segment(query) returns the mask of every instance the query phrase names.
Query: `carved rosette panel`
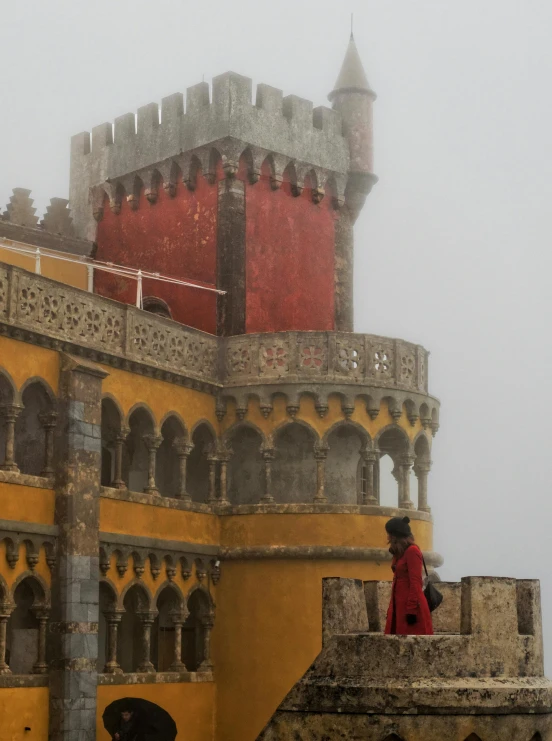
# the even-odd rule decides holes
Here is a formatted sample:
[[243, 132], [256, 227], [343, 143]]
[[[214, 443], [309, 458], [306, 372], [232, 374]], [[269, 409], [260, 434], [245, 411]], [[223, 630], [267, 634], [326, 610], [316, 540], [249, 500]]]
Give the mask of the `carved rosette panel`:
[[7, 314], [8, 288], [8, 274], [6, 270], [0, 269], [0, 317], [5, 317]]
[[288, 343], [282, 339], [278, 339], [270, 343], [261, 343], [259, 351], [259, 359], [260, 375], [264, 376], [279, 377], [289, 373], [290, 369], [290, 360]]
[[401, 385], [412, 387], [415, 387], [416, 373], [416, 358], [414, 353], [409, 351], [402, 347], [400, 354], [400, 381]]
[[344, 340], [337, 339], [336, 343], [335, 360], [335, 372], [340, 375], [344, 375], [353, 378], [362, 378], [364, 375], [365, 362], [364, 337], [352, 335]]
[[367, 375], [379, 382], [385, 384], [394, 382], [395, 364], [395, 351], [394, 344], [388, 340], [376, 338], [371, 338], [368, 344], [368, 362]]
[[73, 290], [67, 286], [51, 284], [22, 274], [20, 278], [16, 314], [16, 319], [18, 323], [78, 344], [89, 345], [96, 349], [123, 354], [124, 312], [110, 304], [104, 307], [92, 297], [88, 298], [88, 293]]
[[251, 375], [253, 371], [252, 366], [253, 349], [250, 341], [240, 341], [230, 345], [227, 351], [226, 362], [227, 372], [229, 377], [238, 377]]
[[327, 337], [321, 334], [313, 333], [306, 333], [303, 336], [299, 335], [297, 343], [298, 347], [297, 364], [297, 371], [298, 375], [317, 376], [326, 374], [328, 370], [328, 342]]
[[197, 336], [175, 324], [174, 327], [155, 317], [145, 318], [140, 311], [132, 312], [131, 325], [131, 353], [139, 360], [168, 370], [175, 369], [205, 374], [208, 378], [216, 377], [216, 338]]

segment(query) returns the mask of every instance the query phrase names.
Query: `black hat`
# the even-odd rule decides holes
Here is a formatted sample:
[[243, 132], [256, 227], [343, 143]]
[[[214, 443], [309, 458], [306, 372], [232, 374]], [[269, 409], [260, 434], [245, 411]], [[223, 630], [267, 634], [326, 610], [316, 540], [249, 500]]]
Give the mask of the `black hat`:
[[385, 524], [385, 528], [388, 534], [399, 537], [408, 537], [413, 535], [409, 525], [410, 519], [406, 516], [404, 517], [395, 517], [391, 519]]

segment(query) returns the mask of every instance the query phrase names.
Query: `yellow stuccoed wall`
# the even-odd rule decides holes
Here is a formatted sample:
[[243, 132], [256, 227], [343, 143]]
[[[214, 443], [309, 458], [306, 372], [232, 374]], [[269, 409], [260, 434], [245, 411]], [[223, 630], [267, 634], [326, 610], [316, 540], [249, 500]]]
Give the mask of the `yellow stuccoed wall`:
[[[35, 687], [33, 688], [0, 688], [0, 740], [5, 741], [48, 741], [48, 716], [49, 694], [47, 687]], [[31, 731], [24, 731], [25, 727], [29, 727]]]
[[17, 484], [0, 482], [0, 518], [10, 520], [48, 525], [54, 524], [54, 517], [55, 495], [53, 489], [36, 488]]
[[[41, 275], [72, 286], [85, 290], [87, 290], [88, 279], [86, 265], [68, 262], [53, 258], [50, 254], [55, 254], [63, 256], [63, 253], [55, 253], [51, 251], [41, 249]], [[24, 255], [5, 249], [0, 244], [0, 262], [22, 268], [31, 272], [35, 272], [35, 257], [32, 255]], [[35, 249], [32, 247], [26, 247], [29, 249]], [[13, 243], [9, 240], [5, 241]]]

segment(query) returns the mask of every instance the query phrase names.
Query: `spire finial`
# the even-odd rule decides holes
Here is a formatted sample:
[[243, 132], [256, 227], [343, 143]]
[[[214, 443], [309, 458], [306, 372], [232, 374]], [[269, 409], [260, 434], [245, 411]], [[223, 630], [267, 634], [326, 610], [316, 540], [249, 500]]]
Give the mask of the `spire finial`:
[[353, 28], [354, 20], [354, 13], [351, 13], [351, 27], [350, 36], [350, 40], [354, 40]]

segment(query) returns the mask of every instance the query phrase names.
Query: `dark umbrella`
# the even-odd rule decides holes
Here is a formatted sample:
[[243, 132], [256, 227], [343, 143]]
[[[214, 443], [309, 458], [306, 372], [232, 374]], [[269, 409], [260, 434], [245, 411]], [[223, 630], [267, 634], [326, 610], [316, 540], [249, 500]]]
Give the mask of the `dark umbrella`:
[[147, 741], [174, 741], [177, 734], [177, 728], [175, 722], [166, 710], [156, 704], [140, 698], [122, 698], [111, 703], [105, 710], [102, 717], [105, 729], [113, 736], [119, 727], [121, 712], [128, 710], [133, 712], [136, 716], [137, 724], [140, 729], [140, 737]]

